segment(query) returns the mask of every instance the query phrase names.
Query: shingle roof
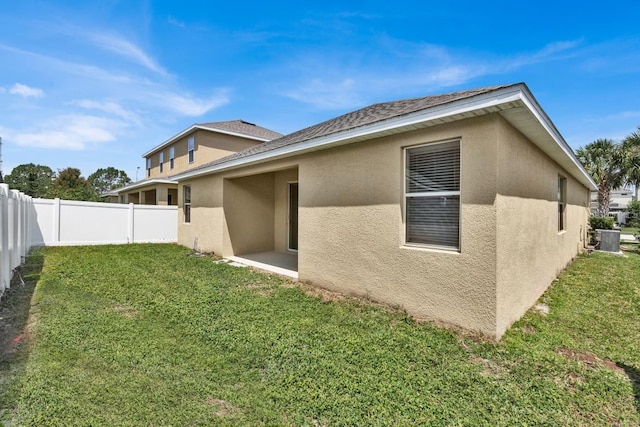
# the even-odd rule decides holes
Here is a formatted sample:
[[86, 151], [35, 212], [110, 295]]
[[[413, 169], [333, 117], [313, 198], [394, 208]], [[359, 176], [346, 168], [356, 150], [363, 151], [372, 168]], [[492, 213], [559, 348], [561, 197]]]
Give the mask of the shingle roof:
[[234, 120], [230, 121], [211, 122], [195, 124], [172, 137], [143, 154], [142, 157], [146, 157], [168, 146], [189, 133], [199, 128], [203, 129], [207, 129], [214, 132], [231, 133], [260, 140], [270, 140], [282, 137], [282, 134], [273, 131], [242, 120]]
[[209, 128], [215, 130], [220, 130], [230, 132], [271, 140], [279, 138], [283, 136], [282, 134], [273, 131], [242, 120], [233, 120], [231, 121], [225, 121], [202, 123], [196, 124], [199, 126]]
[[518, 85], [517, 83], [507, 85], [499, 85], [417, 98], [406, 99], [374, 104], [292, 133], [249, 148], [203, 165], [192, 170], [202, 169], [234, 160], [273, 150], [313, 139], [391, 119], [423, 110], [483, 94], [505, 88]]

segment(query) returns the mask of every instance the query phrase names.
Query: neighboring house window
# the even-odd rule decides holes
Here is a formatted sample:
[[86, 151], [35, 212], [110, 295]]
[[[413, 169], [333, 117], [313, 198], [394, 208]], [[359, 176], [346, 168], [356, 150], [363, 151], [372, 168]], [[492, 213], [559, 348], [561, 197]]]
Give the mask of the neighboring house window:
[[147, 163], [146, 167], [147, 171], [147, 177], [150, 177], [151, 173], [151, 157], [147, 158]]
[[193, 164], [194, 160], [194, 155], [195, 141], [194, 136], [190, 136], [188, 139], [188, 162]]
[[191, 188], [188, 184], [183, 187], [184, 197], [184, 208], [183, 206], [184, 214], [184, 222], [186, 223], [190, 223], [191, 221]]
[[159, 172], [162, 173], [163, 171], [164, 154], [165, 153], [161, 152], [159, 154]]
[[413, 147], [406, 149], [405, 159], [406, 165], [405, 195], [406, 243], [412, 245], [424, 245], [448, 249], [460, 249], [459, 231], [460, 221], [460, 140], [441, 143], [434, 143]]
[[558, 231], [564, 231], [566, 228], [566, 212], [565, 214], [566, 206], [566, 178], [558, 175], [558, 192], [557, 196], [558, 200]]
[[171, 171], [174, 167], [175, 149], [172, 145], [169, 150], [169, 164]]

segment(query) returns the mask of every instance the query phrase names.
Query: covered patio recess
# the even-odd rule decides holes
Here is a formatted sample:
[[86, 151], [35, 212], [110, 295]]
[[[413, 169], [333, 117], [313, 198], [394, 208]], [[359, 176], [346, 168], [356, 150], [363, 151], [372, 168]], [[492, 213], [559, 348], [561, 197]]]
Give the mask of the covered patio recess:
[[252, 175], [225, 179], [223, 186], [223, 203], [228, 235], [227, 258], [240, 263], [298, 279], [298, 167]]

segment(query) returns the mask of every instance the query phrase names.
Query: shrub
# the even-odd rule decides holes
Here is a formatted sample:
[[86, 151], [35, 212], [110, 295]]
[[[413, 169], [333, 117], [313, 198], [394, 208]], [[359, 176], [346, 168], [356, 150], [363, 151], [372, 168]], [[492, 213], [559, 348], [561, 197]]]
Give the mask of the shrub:
[[640, 201], [636, 200], [632, 200], [628, 205], [626, 211], [628, 212], [627, 221], [627, 226], [632, 227], [640, 227]]
[[609, 230], [613, 229], [614, 225], [614, 219], [611, 217], [601, 217], [591, 216], [589, 222], [590, 225], [593, 230], [600, 229], [604, 229]]

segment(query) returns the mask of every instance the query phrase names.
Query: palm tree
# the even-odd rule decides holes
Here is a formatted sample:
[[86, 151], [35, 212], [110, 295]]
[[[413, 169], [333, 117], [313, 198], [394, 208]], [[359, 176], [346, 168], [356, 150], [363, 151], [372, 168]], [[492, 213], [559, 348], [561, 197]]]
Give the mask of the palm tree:
[[587, 171], [598, 185], [598, 216], [607, 216], [609, 212], [610, 196], [613, 189], [621, 187], [626, 181], [625, 176], [624, 159], [622, 147], [610, 139], [597, 139], [597, 140], [580, 148], [576, 151], [576, 155]]
[[626, 179], [626, 184], [635, 186], [635, 199], [637, 200], [638, 193], [638, 188], [640, 185], [640, 127], [638, 127], [638, 131], [632, 133], [623, 140], [622, 145], [624, 156], [624, 168], [627, 176]]

